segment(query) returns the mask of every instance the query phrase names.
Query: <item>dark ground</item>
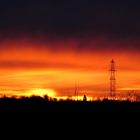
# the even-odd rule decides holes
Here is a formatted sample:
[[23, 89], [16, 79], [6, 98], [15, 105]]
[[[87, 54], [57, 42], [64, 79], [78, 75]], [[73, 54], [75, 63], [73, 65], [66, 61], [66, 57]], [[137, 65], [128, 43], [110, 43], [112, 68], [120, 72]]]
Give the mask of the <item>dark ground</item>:
[[[48, 99], [37, 97], [32, 97], [30, 98], [24, 98], [20, 99], [10, 98], [0, 98], [0, 123], [1, 133], [14, 131], [13, 136], [20, 134], [20, 138], [25, 136], [29, 133], [34, 137], [39, 134], [40, 139], [42, 139], [41, 136], [50, 137], [51, 135], [51, 139], [55, 138], [55, 137], [68, 139], [68, 138], [72, 139], [76, 136], [82, 138], [83, 140], [83, 136], [86, 136], [86, 139], [91, 139], [89, 138], [95, 136], [99, 139], [103, 137], [106, 138], [111, 137], [110, 133], [114, 134], [113, 138], [118, 136], [119, 139], [121, 134], [126, 135], [131, 134], [134, 129], [135, 133], [137, 129], [140, 125], [140, 102], [118, 101], [107, 101], [109, 100], [89, 102], [85, 101], [48, 101]], [[7, 136], [9, 135], [4, 135]]]
[[137, 116], [140, 112], [140, 102], [120, 101], [113, 101], [105, 99], [106, 100], [100, 101], [74, 101], [70, 100], [62, 101], [49, 100], [44, 98], [39, 97], [21, 98], [22, 99], [10, 98], [5, 97], [0, 99], [0, 109], [1, 115], [7, 113], [11, 114], [11, 115], [15, 113], [24, 114], [39, 114], [46, 115], [48, 116], [53, 114], [54, 113], [58, 115], [63, 114], [79, 114], [94, 115], [105, 114], [103, 115], [112, 114], [112, 115], [119, 114], [137, 114]]

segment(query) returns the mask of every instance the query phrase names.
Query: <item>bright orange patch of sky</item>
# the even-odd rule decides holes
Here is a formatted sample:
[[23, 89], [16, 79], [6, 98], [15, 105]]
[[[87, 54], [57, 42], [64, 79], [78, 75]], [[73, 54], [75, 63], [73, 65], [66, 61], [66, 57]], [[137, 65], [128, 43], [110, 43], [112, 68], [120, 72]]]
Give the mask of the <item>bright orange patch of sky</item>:
[[16, 42], [18, 43], [9, 42], [7, 43], [1, 43], [0, 60], [0, 93], [8, 95], [24, 95], [31, 94], [30, 90], [31, 91], [40, 91], [42, 92], [49, 89], [48, 93], [49, 95], [50, 88], [55, 94], [55, 96], [73, 96], [75, 89], [75, 83], [78, 88], [79, 94], [80, 96], [85, 94], [88, 96], [109, 95], [109, 81], [110, 75], [109, 71], [110, 67], [110, 60], [113, 58], [116, 62], [116, 67], [117, 71], [116, 75], [117, 91], [120, 92], [125, 90], [127, 94], [129, 89], [140, 91], [140, 79], [139, 81], [140, 74], [140, 69], [139, 60], [140, 62], [139, 52], [129, 50], [123, 51], [124, 50], [119, 51], [107, 50], [108, 51], [93, 50], [77, 51], [74, 47], [70, 47], [70, 45], [74, 45], [74, 42], [70, 43], [68, 49], [67, 47], [59, 50], [58, 48], [54, 49], [50, 49], [50, 44], [37, 44], [29, 42]]

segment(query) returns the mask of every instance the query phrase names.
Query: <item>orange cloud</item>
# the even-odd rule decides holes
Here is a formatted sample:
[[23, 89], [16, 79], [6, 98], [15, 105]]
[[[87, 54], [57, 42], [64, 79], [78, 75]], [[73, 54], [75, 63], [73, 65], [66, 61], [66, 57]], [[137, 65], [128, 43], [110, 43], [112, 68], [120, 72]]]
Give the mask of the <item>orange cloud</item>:
[[[109, 72], [110, 64], [110, 60], [114, 57], [116, 64], [117, 74], [116, 72], [117, 86], [118, 90], [125, 89], [136, 89], [140, 88], [140, 83], [139, 79], [140, 75], [140, 68], [139, 63], [140, 59], [139, 56], [139, 52], [127, 50], [127, 51], [122, 50], [115, 51], [117, 50], [108, 50], [104, 52], [98, 49], [81, 51], [76, 50], [76, 46], [75, 42], [68, 43], [61, 43], [69, 46], [60, 46], [59, 42], [52, 43], [53, 45], [53, 49], [51, 49], [50, 43], [43, 44], [28, 42], [24, 42], [10, 43], [1, 44], [1, 46], [0, 57], [0, 74], [1, 76], [0, 81], [0, 85], [1, 93], [4, 91], [16, 93], [25, 93], [25, 91], [30, 91], [35, 88], [42, 89], [52, 89], [57, 91], [57, 96], [61, 96], [65, 95], [69, 96], [74, 94], [75, 83], [78, 83], [80, 94], [84, 94], [85, 93], [91, 96], [106, 94], [106, 96], [109, 92], [109, 78], [110, 74]], [[55, 44], [57, 47], [55, 48]], [[60, 50], [57, 48], [61, 48]]]

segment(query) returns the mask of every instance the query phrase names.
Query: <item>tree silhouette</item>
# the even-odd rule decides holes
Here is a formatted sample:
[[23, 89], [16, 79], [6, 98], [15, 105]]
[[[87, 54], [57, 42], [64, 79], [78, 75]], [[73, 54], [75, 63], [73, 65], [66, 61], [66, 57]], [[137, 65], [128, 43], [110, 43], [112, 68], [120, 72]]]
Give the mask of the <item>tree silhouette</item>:
[[87, 100], [87, 98], [85, 94], [83, 97], [83, 101], [86, 102]]
[[44, 95], [44, 99], [47, 101], [49, 101], [49, 96], [48, 95]]

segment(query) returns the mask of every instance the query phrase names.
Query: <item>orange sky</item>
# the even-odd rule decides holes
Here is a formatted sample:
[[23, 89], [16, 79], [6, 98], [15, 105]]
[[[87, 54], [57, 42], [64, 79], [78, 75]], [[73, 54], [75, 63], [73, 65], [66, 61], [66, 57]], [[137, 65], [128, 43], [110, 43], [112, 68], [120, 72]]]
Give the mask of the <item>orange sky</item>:
[[[139, 52], [135, 50], [133, 51], [129, 49], [125, 50], [117, 49], [114, 50], [113, 48], [105, 50], [96, 49], [92, 50], [89, 49], [79, 50], [74, 46], [78, 45], [73, 41], [61, 43], [62, 42], [48, 43], [36, 43], [32, 41], [8, 41], [0, 43], [1, 48], [0, 55], [0, 91], [2, 95], [5, 94], [13, 95], [11, 94], [19, 95], [23, 95], [32, 94], [31, 90], [32, 91], [38, 89], [43, 91], [44, 90], [50, 92], [50, 96], [52, 95], [50, 90], [54, 91], [56, 95], [55, 96], [74, 96], [75, 85], [78, 87], [80, 96], [81, 95], [85, 94], [89, 96], [106, 95], [109, 93], [109, 78], [110, 74], [109, 71], [110, 65], [111, 58], [115, 59], [117, 72], [116, 75], [117, 91], [119, 92], [125, 89], [127, 94], [128, 90], [140, 90], [140, 61]], [[92, 45], [97, 45], [96, 43], [92, 43]]]

